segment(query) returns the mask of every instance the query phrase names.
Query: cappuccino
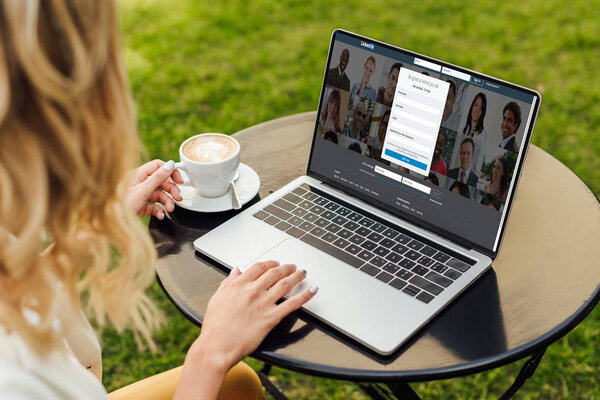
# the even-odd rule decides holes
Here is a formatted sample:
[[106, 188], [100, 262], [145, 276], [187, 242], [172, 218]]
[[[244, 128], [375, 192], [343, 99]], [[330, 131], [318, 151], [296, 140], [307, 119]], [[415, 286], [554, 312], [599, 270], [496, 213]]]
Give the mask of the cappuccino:
[[204, 163], [211, 163], [225, 160], [235, 155], [238, 149], [237, 143], [233, 140], [225, 136], [217, 135], [200, 135], [200, 136], [186, 143], [182, 150], [184, 156], [193, 161]]

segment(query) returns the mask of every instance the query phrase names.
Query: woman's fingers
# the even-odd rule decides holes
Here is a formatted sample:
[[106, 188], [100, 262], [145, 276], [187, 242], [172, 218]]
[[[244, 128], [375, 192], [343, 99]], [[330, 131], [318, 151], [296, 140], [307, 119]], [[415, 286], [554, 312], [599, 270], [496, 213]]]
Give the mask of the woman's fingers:
[[162, 208], [157, 204], [147, 204], [140, 212], [138, 215], [141, 216], [148, 215], [152, 215], [159, 219], [160, 220], [164, 219], [164, 212]]
[[[175, 184], [167, 180], [160, 185], [160, 189], [164, 190], [164, 191], [169, 193], [175, 200], [179, 201], [183, 200], [179, 187]], [[176, 172], [178, 174], [180, 173], [176, 170], [174, 170], [173, 174], [171, 175], [172, 179]], [[182, 183], [184, 182], [179, 182]]]
[[280, 320], [292, 312], [298, 309], [307, 302], [315, 296], [318, 291], [318, 286], [314, 286], [306, 289], [292, 297], [286, 300], [280, 304], [276, 307], [276, 317]]
[[256, 285], [259, 290], [268, 290], [274, 285], [295, 272], [298, 268], [293, 264], [286, 264], [271, 268], [256, 279]]
[[170, 212], [174, 210], [174, 204], [175, 206], [173, 199], [163, 191], [161, 190], [155, 190], [150, 196], [148, 202], [153, 203], [160, 203], [164, 206], [166, 210]]
[[[304, 279], [306, 276], [306, 272], [303, 270], [298, 270], [286, 276], [279, 280], [271, 286], [267, 293], [268, 297], [268, 301], [270, 301], [274, 303], [285, 295]], [[266, 275], [273, 270], [271, 270], [264, 275]]]
[[270, 261], [258, 262], [256, 263], [246, 270], [242, 275], [241, 279], [245, 282], [250, 282], [254, 281], [261, 276], [268, 270], [275, 267], [279, 266], [279, 262], [272, 260], [268, 260]]

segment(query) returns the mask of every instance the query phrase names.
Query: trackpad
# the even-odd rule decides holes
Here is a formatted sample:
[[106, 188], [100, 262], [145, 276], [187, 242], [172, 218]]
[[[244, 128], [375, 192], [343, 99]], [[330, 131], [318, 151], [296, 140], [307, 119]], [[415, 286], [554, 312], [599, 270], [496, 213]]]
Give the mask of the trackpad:
[[372, 344], [380, 341], [384, 338], [378, 336], [390, 331], [389, 323], [399, 317], [398, 296], [397, 291], [384, 283], [321, 251], [305, 243], [295, 239], [288, 239], [263, 254], [244, 268], [244, 270], [259, 261], [275, 260], [283, 264], [296, 264], [298, 269], [304, 269], [308, 272], [306, 279], [285, 296], [290, 297], [304, 289], [313, 286], [319, 286], [319, 293], [303, 307], [308, 312], [360, 341]]

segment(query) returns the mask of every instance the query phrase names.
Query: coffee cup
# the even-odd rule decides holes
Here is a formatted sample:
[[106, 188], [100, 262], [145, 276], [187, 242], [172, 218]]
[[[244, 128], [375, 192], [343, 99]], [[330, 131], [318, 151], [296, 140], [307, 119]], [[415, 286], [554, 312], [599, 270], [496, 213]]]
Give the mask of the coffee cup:
[[228, 191], [230, 183], [234, 180], [240, 163], [240, 145], [238, 141], [230, 136], [218, 133], [205, 133], [190, 137], [182, 143], [179, 149], [179, 154], [181, 162], [176, 164], [176, 167], [184, 172], [184, 181], [188, 179], [200, 196], [212, 198], [223, 196]]

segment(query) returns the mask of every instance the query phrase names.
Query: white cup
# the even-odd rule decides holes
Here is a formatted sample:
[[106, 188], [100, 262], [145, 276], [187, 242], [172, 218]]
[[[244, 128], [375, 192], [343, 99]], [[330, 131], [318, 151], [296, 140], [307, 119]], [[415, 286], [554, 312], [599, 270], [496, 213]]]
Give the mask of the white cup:
[[[190, 137], [182, 143], [179, 149], [179, 154], [181, 162], [177, 163], [176, 167], [184, 172], [183, 177], [184, 181], [189, 180], [196, 191], [200, 196], [212, 198], [223, 196], [229, 190], [229, 186], [236, 176], [240, 162], [240, 145], [238, 141], [230, 136], [218, 133], [205, 133]], [[209, 140], [208, 136], [212, 136], [223, 137], [235, 145], [235, 151], [227, 158], [215, 161], [196, 161], [186, 156], [183, 151], [186, 144], [197, 139], [202, 139]]]

